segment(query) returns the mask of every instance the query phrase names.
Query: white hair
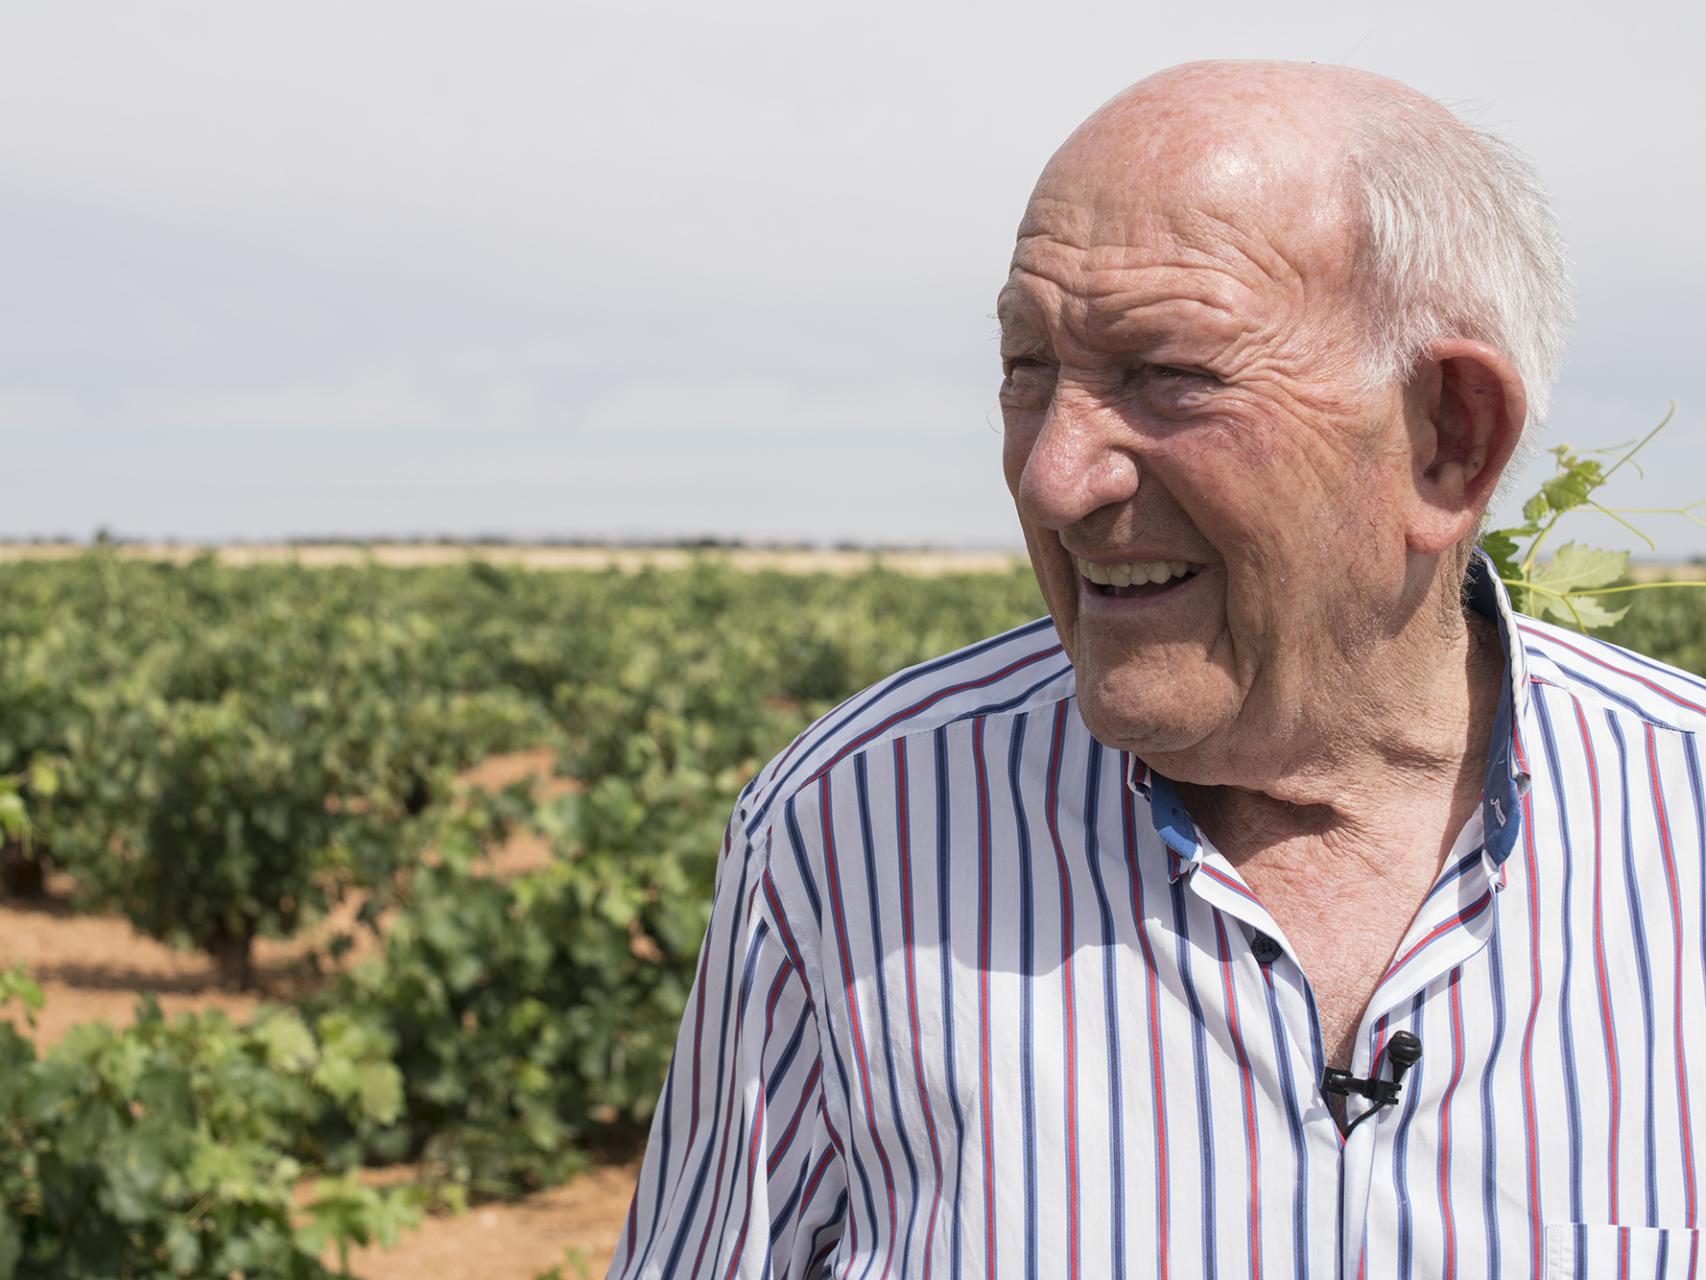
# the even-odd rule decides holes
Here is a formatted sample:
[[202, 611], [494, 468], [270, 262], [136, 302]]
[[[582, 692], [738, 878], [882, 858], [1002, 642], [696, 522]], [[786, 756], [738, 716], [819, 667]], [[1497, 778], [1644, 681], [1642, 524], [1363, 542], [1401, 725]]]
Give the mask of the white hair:
[[[1424, 99], [1371, 97], [1351, 128], [1347, 160], [1351, 208], [1360, 222], [1359, 273], [1369, 306], [1365, 371], [1372, 386], [1407, 380], [1430, 342], [1449, 337], [1471, 338], [1498, 348], [1512, 362], [1526, 389], [1529, 425], [1544, 423], [1571, 315], [1567, 253], [1546, 194], [1530, 162], [1503, 139], [1468, 125]], [[1505, 473], [1510, 478], [1533, 449], [1534, 429], [1524, 429], [1521, 450]]]

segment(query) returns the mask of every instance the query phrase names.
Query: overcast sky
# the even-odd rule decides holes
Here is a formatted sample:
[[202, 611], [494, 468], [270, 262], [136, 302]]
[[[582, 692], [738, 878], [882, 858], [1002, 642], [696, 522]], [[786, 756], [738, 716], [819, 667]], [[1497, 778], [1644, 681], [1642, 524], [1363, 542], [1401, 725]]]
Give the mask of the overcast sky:
[[[1706, 398], [1700, 385], [1706, 206], [1706, 5], [1675, 3], [1142, 3], [614, 3], [0, 3], [0, 536], [117, 533], [199, 539], [325, 534], [677, 535], [1018, 546], [999, 466], [992, 303], [1034, 174], [1075, 122], [1127, 83], [1182, 59], [1262, 56], [1345, 63], [1398, 77], [1508, 137], [1533, 156], [1556, 197], [1576, 264], [1577, 324], [1556, 398], [1551, 439], [1600, 446], [1637, 435], [1677, 401], [1676, 424], [1652, 448], [1647, 482], [1623, 496], [1646, 507], [1706, 498]], [[1659, 517], [1650, 525], [1664, 555], [1706, 553], [1706, 529]]]

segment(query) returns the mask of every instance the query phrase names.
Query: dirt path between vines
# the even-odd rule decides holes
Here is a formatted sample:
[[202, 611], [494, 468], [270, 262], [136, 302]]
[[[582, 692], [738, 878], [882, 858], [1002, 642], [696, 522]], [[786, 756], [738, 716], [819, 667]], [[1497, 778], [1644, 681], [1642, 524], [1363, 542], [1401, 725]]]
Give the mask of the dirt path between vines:
[[[47, 1004], [37, 1015], [32, 1037], [41, 1048], [58, 1041], [72, 1026], [92, 1022], [128, 1025], [138, 996], [151, 992], [167, 1015], [219, 1009], [236, 1021], [246, 1020], [265, 999], [286, 999], [302, 982], [296, 963], [320, 941], [353, 921], [359, 902], [345, 902], [326, 920], [289, 943], [260, 942], [256, 951], [262, 991], [238, 994], [219, 989], [213, 967], [198, 954], [176, 951], [137, 933], [121, 917], [76, 915], [67, 906], [68, 883], [50, 879], [50, 896], [32, 904], [0, 901], [0, 970], [20, 962], [42, 989]], [[637, 1169], [629, 1164], [594, 1168], [569, 1183], [515, 1203], [479, 1206], [462, 1215], [428, 1220], [389, 1251], [369, 1249], [352, 1254], [352, 1271], [363, 1280], [531, 1280], [556, 1265], [565, 1280], [603, 1276], [622, 1226]], [[493, 757], [463, 776], [466, 781], [495, 788], [530, 774], [540, 777], [546, 795], [574, 788], [573, 781], [550, 777], [554, 757], [545, 749]], [[551, 857], [549, 846], [535, 837], [521, 836], [491, 854], [493, 874], [512, 875], [540, 866]], [[23, 1027], [19, 1010], [0, 1010], [0, 1018]]]

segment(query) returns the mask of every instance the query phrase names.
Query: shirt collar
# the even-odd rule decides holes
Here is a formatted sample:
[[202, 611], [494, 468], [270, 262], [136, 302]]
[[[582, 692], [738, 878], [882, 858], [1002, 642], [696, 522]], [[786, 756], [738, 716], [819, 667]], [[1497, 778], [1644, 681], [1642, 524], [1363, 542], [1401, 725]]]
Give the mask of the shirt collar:
[[1522, 797], [1526, 794], [1531, 778], [1516, 748], [1516, 729], [1526, 718], [1529, 686], [1526, 658], [1508, 594], [1490, 559], [1477, 548], [1472, 557], [1466, 578], [1465, 595], [1470, 608], [1495, 621], [1506, 666], [1489, 746], [1482, 805], [1487, 854], [1494, 864], [1502, 864], [1513, 848], [1519, 832], [1518, 816]]
[[[1526, 660], [1508, 594], [1490, 559], [1478, 549], [1473, 553], [1466, 575], [1464, 593], [1468, 606], [1496, 623], [1505, 665], [1488, 754], [1481, 809], [1486, 854], [1495, 867], [1503, 863], [1518, 839], [1520, 804], [1530, 778], [1515, 748], [1515, 729], [1527, 712], [1528, 682]], [[1155, 826], [1170, 852], [1170, 878], [1175, 880], [1196, 866], [1204, 847], [1172, 781], [1156, 773], [1132, 753], [1124, 752], [1126, 786], [1149, 801]]]

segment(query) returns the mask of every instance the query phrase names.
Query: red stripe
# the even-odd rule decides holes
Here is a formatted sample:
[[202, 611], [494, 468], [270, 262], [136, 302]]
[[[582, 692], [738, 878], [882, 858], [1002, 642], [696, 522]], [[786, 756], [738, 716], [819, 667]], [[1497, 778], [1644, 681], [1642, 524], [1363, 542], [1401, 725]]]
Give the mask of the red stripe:
[[1199, 862], [1199, 870], [1250, 902], [1260, 906], [1260, 901], [1244, 886], [1234, 879], [1219, 871], [1211, 865], [1205, 862]]
[[979, 1028], [981, 1112], [986, 1232], [985, 1275], [996, 1277], [995, 1182], [993, 1147], [989, 977], [992, 966], [992, 877], [988, 783], [983, 745], [984, 717], [978, 717], [973, 724], [972, 742], [975, 770], [978, 825], [979, 875]]
[[835, 1158], [835, 1152], [831, 1149], [826, 1148], [807, 1180], [798, 1204], [803, 1209], [815, 1196], [824, 1176]]
[[1594, 839], [1593, 936], [1596, 977], [1610, 1097], [1609, 1110], [1610, 1114], [1607, 1176], [1608, 1174], [1610, 1217], [1614, 1223], [1619, 1218], [1621, 1098], [1620, 1065], [1616, 1046], [1614, 1013], [1611, 1005], [1604, 939], [1603, 916], [1601, 809], [1597, 762], [1585, 718], [1579, 701], [1573, 701], [1572, 705], [1588, 768], [1589, 790]]
[[843, 979], [843, 991], [868, 1130], [883, 1172], [886, 1195], [889, 1227], [882, 1275], [889, 1275], [898, 1224], [895, 1185], [891, 1166], [876, 1123], [876, 1111], [871, 1088], [852, 960], [840, 890], [840, 882], [833, 827], [830, 780], [826, 775], [819, 778], [819, 801], [826, 876]]
[[788, 966], [800, 977], [802, 1001], [815, 1017], [816, 1013], [805, 976], [805, 967], [797, 942], [787, 924], [785, 912], [769, 868], [765, 867], [761, 874], [760, 883], [765, 899], [771, 910], [776, 935], [781, 941]]
[[[1383, 1014], [1377, 1021], [1374, 1028], [1375, 1040], [1371, 1058], [1372, 1063], [1379, 1063], [1385, 1045], [1389, 1014]], [[1365, 1280], [1368, 1239], [1367, 1212], [1365, 1200], [1357, 1274], [1359, 1280]], [[1344, 1146], [1344, 1134], [1338, 1131], [1340, 1151]]]
[[1058, 826], [1058, 785], [1067, 703], [1064, 699], [1056, 707], [1050, 749], [1045, 796], [1045, 816], [1055, 855], [1060, 885], [1062, 920], [1062, 975], [1064, 1011], [1065, 1103], [1065, 1141], [1067, 1164], [1068, 1280], [1078, 1280], [1080, 1263], [1079, 1171], [1077, 1133], [1075, 992], [1073, 974], [1073, 917], [1069, 870]]
[[774, 1030], [774, 1014], [790, 973], [789, 967], [785, 964], [778, 967], [766, 1004], [765, 1044], [769, 1043]]
[[1260, 1280], [1262, 1269], [1260, 1230], [1259, 1169], [1258, 1135], [1254, 1106], [1252, 1071], [1241, 1032], [1228, 943], [1223, 914], [1217, 911], [1214, 917], [1223, 987], [1226, 1000], [1228, 1024], [1239, 1070], [1243, 1108], [1247, 1162], [1249, 1174], [1248, 1201], [1248, 1243], [1251, 1280]]
[[[695, 1006], [694, 1021], [694, 1052], [692, 1056], [692, 1077], [690, 1093], [691, 1104], [689, 1128], [683, 1150], [690, 1149], [699, 1126], [699, 1100], [701, 1092], [701, 1064], [706, 1058], [703, 1040], [704, 1027], [705, 983], [711, 947], [707, 945], [702, 948], [693, 990]], [[720, 859], [725, 858], [731, 845], [730, 832], [726, 832]]]
[[[1531, 1005], [1524, 1033], [1521, 1066], [1530, 1222], [1532, 1275], [1538, 1280], [1543, 1276], [1543, 1228], [1539, 1187], [1539, 1157], [1537, 1147], [1537, 1123], [1533, 1063], [1533, 1043], [1541, 996], [1539, 918], [1539, 880], [1533, 830], [1532, 787], [1521, 795], [1530, 932]], [[1520, 768], [1530, 773], [1518, 733], [1513, 731], [1513, 744]]]
[[1476, 917], [1487, 908], [1492, 898], [1491, 887], [1473, 903], [1453, 916], [1437, 925], [1393, 963], [1381, 981], [1382, 986], [1412, 959], [1434, 941]]
[[751, 1189], [755, 1181], [758, 1158], [764, 1134], [765, 1106], [763, 1085], [761, 1080], [756, 1090], [755, 1111], [748, 1144], [747, 1163], [747, 1181], [748, 1193], [744, 1198], [741, 1221], [724, 1275], [724, 1280], [732, 1280], [737, 1270], [749, 1225], [753, 1200]]
[[1453, 970], [1448, 983], [1452, 1036], [1453, 1070], [1440, 1103], [1438, 1176], [1438, 1185], [1444, 1229], [1445, 1265], [1443, 1280], [1456, 1280], [1456, 1232], [1450, 1197], [1451, 1103], [1463, 1073], [1464, 1053], [1460, 984], [1460, 970]]
[[1168, 1280], [1170, 1267], [1168, 1155], [1163, 1061], [1161, 1053], [1158, 969], [1145, 921], [1142, 875], [1136, 856], [1136, 814], [1133, 794], [1129, 787], [1122, 789], [1122, 798], [1126, 854], [1132, 890], [1134, 924], [1146, 973], [1152, 1085], [1153, 1121], [1156, 1133], [1157, 1237], [1159, 1280]]
[[897, 738], [894, 743], [897, 807], [899, 818], [897, 829], [905, 963], [907, 980], [907, 1004], [910, 1040], [917, 1087], [930, 1147], [934, 1182], [925, 1237], [923, 1278], [929, 1280], [932, 1264], [934, 1230], [942, 1191], [942, 1163], [928, 1087], [924, 1078], [915, 963], [914, 915], [910, 850], [910, 818], [908, 802], [905, 738]]
[[[796, 1206], [796, 1219], [802, 1216], [815, 1197], [823, 1179], [835, 1158], [834, 1150], [826, 1149], [809, 1176]], [[832, 1239], [819, 1250], [818, 1256], [806, 1274], [816, 1275], [822, 1260], [838, 1241]], [[825, 1224], [813, 1229], [813, 1236]]]
[[1013, 661], [1006, 666], [988, 675], [942, 688], [892, 715], [873, 727], [864, 731], [840, 749], [828, 760], [803, 781], [798, 789], [802, 790], [849, 755], [857, 751], [893, 726], [927, 709], [943, 699], [959, 692], [990, 685], [1023, 668], [1062, 651], [1057, 644]]
[[[713, 1196], [693, 1265], [688, 1274], [699, 1275], [712, 1228], [720, 1219], [719, 1207], [722, 1202], [723, 1179], [729, 1153], [729, 1140], [734, 1128], [734, 1107], [739, 1079], [738, 1073], [731, 1070], [723, 1113], [716, 1177], [713, 1186]], [[731, 1048], [731, 1061], [740, 1061], [745, 1023], [745, 992], [737, 1010], [735, 1042]], [[747, 918], [751, 916], [751, 900], [749, 896]], [[756, 895], [759, 886], [755, 885], [751, 894]]]
[[1682, 919], [1676, 864], [1657, 758], [1654, 728], [1649, 723], [1645, 727], [1646, 750], [1654, 809], [1665, 867], [1672, 926], [1674, 963], [1673, 992], [1673, 1030], [1683, 1167], [1686, 1191], [1685, 1227], [1693, 1229], [1696, 1215], [1696, 1188], [1691, 1133], [1691, 1115], [1682, 1031], [1683, 1019]]
[[821, 1075], [821, 1062], [814, 1063], [802, 1087], [800, 1099], [788, 1124], [773, 1145], [767, 1159], [766, 1168], [767, 1175], [773, 1175], [781, 1159], [793, 1141], [809, 1103], [814, 1100], [814, 1091]]
[[1679, 696], [1634, 671], [1617, 665], [1573, 645], [1555, 636], [1532, 627], [1519, 624], [1519, 630], [1540, 639], [1546, 643], [1555, 644], [1603, 668], [1635, 681], [1674, 704], [1698, 712], [1706, 713], [1706, 707]]

